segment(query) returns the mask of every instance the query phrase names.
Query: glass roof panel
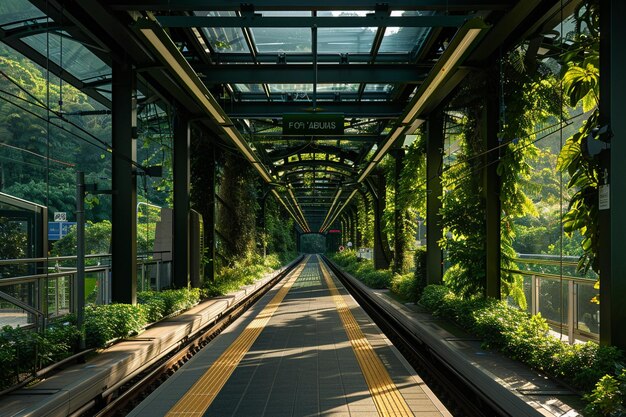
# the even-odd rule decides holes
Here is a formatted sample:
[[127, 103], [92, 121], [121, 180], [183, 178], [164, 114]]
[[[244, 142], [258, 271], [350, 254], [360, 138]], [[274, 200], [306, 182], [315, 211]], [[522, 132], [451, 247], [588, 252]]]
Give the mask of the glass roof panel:
[[364, 91], [367, 92], [380, 92], [389, 93], [394, 88], [393, 84], [367, 84], [365, 87]]
[[[243, 30], [240, 28], [201, 28], [207, 38], [211, 46], [215, 52], [224, 53], [249, 53], [250, 51], [244, 37]], [[235, 12], [225, 11], [199, 11], [194, 13], [199, 16], [210, 16], [214, 17], [221, 16], [235, 16]]]
[[[414, 27], [389, 27], [385, 29], [385, 34], [379, 50], [380, 53], [393, 53], [410, 52], [417, 48], [421, 47], [430, 32], [430, 28]], [[391, 16], [416, 16], [431, 15], [435, 13], [415, 11], [392, 11]]]
[[3, 25], [15, 22], [22, 22], [22, 21], [45, 17], [45, 14], [26, 0], [13, 0], [11, 1], [4, 1], [0, 2], [0, 26]]
[[[335, 28], [322, 28], [318, 29], [318, 53], [370, 53], [377, 28], [375, 27], [349, 28], [341, 27]], [[354, 11], [319, 11], [317, 16], [324, 17], [362, 17], [374, 11], [364, 11], [356, 10]]]
[[269, 84], [270, 92], [275, 93], [309, 93], [313, 91], [313, 84]]
[[317, 92], [352, 92], [356, 93], [358, 90], [360, 84], [356, 83], [341, 83], [337, 84], [318, 84]]
[[262, 84], [234, 84], [233, 86], [236, 91], [244, 93], [264, 93], [263, 87]]
[[355, 28], [347, 28], [322, 28], [318, 29], [318, 53], [362, 53], [369, 54], [371, 50], [377, 28], [373, 27]]
[[79, 79], [91, 78], [103, 76], [111, 73], [110, 67], [97, 57], [82, 44], [71, 39], [70, 35], [65, 32], [58, 33], [41, 33], [22, 38], [23, 42], [30, 46], [44, 56], [49, 56], [51, 61], [60, 66]]
[[[256, 48], [259, 53], [294, 53], [311, 52], [311, 30], [307, 28], [251, 28]], [[304, 17], [311, 16], [311, 12], [283, 11], [266, 11], [261, 14], [267, 16], [281, 17], [298, 16]]]

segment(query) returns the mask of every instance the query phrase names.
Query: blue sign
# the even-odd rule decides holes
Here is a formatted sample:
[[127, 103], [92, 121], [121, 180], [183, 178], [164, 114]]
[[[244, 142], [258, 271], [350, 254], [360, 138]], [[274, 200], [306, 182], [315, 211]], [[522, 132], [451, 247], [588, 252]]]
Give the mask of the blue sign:
[[54, 241], [59, 240], [68, 234], [72, 226], [76, 226], [76, 222], [48, 222], [48, 241]]

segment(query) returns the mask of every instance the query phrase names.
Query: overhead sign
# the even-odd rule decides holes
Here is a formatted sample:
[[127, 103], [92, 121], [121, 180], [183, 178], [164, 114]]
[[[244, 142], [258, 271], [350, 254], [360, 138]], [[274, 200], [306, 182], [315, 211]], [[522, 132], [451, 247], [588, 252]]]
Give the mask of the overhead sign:
[[296, 114], [283, 114], [283, 135], [343, 135], [344, 131], [344, 116], [341, 114], [317, 113], [300, 113]]
[[68, 234], [72, 226], [76, 225], [76, 222], [64, 222], [57, 221], [53, 222], [48, 222], [48, 241], [54, 241], [59, 240]]
[[54, 212], [54, 221], [57, 222], [66, 222], [67, 220], [67, 213], [65, 212]]

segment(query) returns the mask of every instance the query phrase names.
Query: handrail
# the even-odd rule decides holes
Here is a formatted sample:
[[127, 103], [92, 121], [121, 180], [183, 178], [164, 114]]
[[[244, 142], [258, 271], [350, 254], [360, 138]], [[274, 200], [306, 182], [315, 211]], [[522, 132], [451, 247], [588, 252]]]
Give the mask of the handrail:
[[578, 262], [568, 261], [561, 261], [541, 259], [529, 258], [523, 259], [525, 258], [515, 258], [513, 261], [517, 263], [532, 264], [544, 265], [555, 266], [567, 266], [576, 267], [578, 264]]
[[[78, 257], [75, 254], [70, 256], [45, 257], [33, 258], [7, 259], [0, 259], [0, 266], [5, 265], [11, 265], [33, 263], [50, 262], [68, 260], [74, 260]], [[84, 257], [89, 258], [100, 258], [111, 257], [111, 254], [91, 254]]]
[[[51, 262], [69, 260], [73, 260], [77, 259], [77, 255], [69, 255], [65, 256], [47, 257], [30, 258], [8, 259], [0, 259], [0, 266], [7, 265], [25, 264], [32, 263]], [[109, 258], [113, 255], [107, 253], [105, 254], [89, 254], [85, 255], [85, 258]], [[171, 251], [151, 251], [153, 252], [142, 253], [138, 253], [138, 255], [141, 255], [169, 253]]]
[[591, 278], [575, 277], [568, 275], [561, 275], [532, 271], [528, 271], [509, 269], [504, 268], [501, 270], [509, 273], [525, 275], [534, 276], [540, 277], [548, 279], [562, 279], [565, 281], [572, 281], [576, 283], [583, 283], [587, 284], [594, 283], [595, 279]]

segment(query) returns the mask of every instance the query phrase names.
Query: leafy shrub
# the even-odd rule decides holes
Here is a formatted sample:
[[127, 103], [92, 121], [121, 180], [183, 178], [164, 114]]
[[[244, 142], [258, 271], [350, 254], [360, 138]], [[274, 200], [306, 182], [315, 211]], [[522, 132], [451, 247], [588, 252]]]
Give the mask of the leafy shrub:
[[264, 275], [278, 268], [284, 264], [278, 255], [273, 254], [265, 257], [255, 255], [243, 260], [237, 261], [231, 266], [222, 267], [214, 281], [205, 283], [205, 289], [209, 296], [217, 296], [226, 294], [237, 290], [243, 286], [248, 285], [253, 283]]
[[22, 380], [25, 375], [31, 374], [37, 370], [49, 364], [62, 359], [72, 354], [75, 343], [78, 339], [79, 334], [77, 329], [73, 324], [66, 322], [52, 322], [41, 334], [32, 329], [17, 327], [5, 326], [0, 331], [0, 376], [0, 389], [4, 389]]
[[410, 302], [417, 302], [418, 298], [418, 281], [413, 273], [403, 274], [404, 275], [394, 274], [391, 280], [391, 291], [397, 294], [404, 300]]
[[146, 308], [139, 304], [135, 305], [123, 304], [112, 304], [108, 305], [89, 305], [85, 307], [85, 337], [87, 347], [101, 348], [114, 339], [126, 337], [131, 334], [139, 332], [148, 323], [147, 319]]
[[372, 261], [366, 259], [358, 258], [354, 250], [346, 250], [335, 254], [330, 258], [344, 270], [358, 279], [371, 288], [379, 289], [390, 288], [391, 286], [393, 274], [391, 270], [376, 270], [373, 265]]
[[437, 310], [444, 298], [448, 294], [452, 294], [450, 290], [446, 287], [441, 285], [430, 285], [424, 288], [420, 302], [425, 308], [434, 313], [437, 314]]
[[420, 298], [424, 289], [427, 285], [427, 269], [426, 271], [427, 261], [426, 263], [427, 252], [425, 247], [419, 247], [415, 250], [414, 257], [414, 261], [415, 269], [414, 273], [416, 285], [416, 302]]
[[591, 402], [590, 406], [598, 416], [616, 416], [623, 411], [624, 400], [626, 396], [626, 375], [620, 383], [621, 374], [615, 379], [612, 375], [615, 369], [621, 370], [622, 353], [615, 347], [601, 346], [593, 342], [570, 345], [549, 334], [549, 328], [546, 320], [540, 315], [531, 316], [520, 310], [510, 307], [503, 301], [480, 298], [463, 299], [455, 295], [447, 286], [431, 285], [424, 288], [420, 303], [434, 314], [453, 320], [481, 338], [486, 346], [499, 350], [511, 357], [526, 363], [535, 368], [546, 372], [566, 382], [576, 388], [588, 392], [596, 385], [594, 391], [586, 397]]
[[166, 302], [160, 294], [160, 292], [150, 291], [145, 291], [137, 294], [137, 302], [143, 305], [145, 309], [148, 322], [155, 322], [166, 316]]
[[616, 376], [607, 374], [600, 379], [591, 393], [584, 397], [589, 403], [585, 409], [585, 415], [591, 417], [598, 417], [602, 416], [611, 417], [626, 416], [626, 369], [622, 368], [620, 373]]

